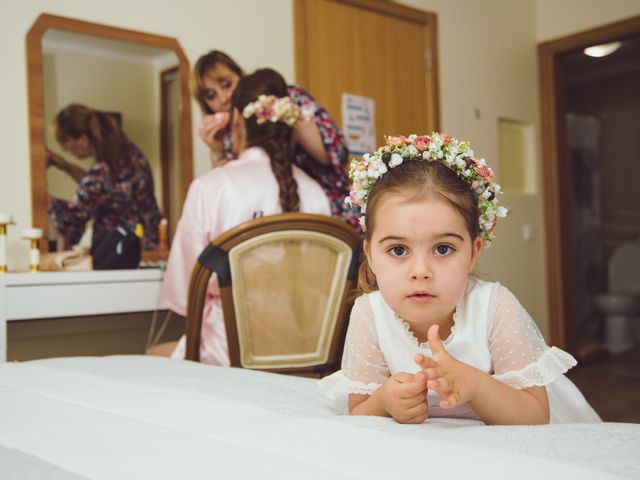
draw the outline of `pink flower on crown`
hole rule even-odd
[[[474,172],[479,176],[486,181],[491,181],[493,178],[493,173],[491,169],[487,165],[481,164],[477,162],[473,162],[475,163],[473,167]]]
[[[413,143],[418,150],[419,151],[424,151],[428,149],[429,145],[429,144],[431,140],[429,136],[417,136],[413,141]]]

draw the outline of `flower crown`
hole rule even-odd
[[[269,121],[274,123],[280,121],[291,127],[298,123],[308,122],[311,118],[311,114],[306,110],[297,105],[290,97],[277,97],[273,95],[260,95],[257,100],[246,105],[243,111],[243,116],[246,120],[255,114],[258,125]]]
[[[497,195],[502,192],[500,186],[493,182],[493,172],[486,164],[484,159],[476,160],[468,142],[462,142],[446,134],[434,132],[429,136],[385,136],[386,144],[370,154],[366,154],[361,158],[355,158],[351,160],[349,176],[353,182],[353,187],[345,202],[350,205],[359,206],[362,214],[360,221],[364,226],[366,207],[370,191],[375,184],[390,168],[394,168],[409,160],[439,161],[453,171],[462,180],[469,185],[477,201],[479,214],[479,230],[486,249],[495,237],[494,231],[498,217],[503,218],[509,213],[506,208],[498,205]]]

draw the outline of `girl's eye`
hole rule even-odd
[[[451,246],[447,245],[439,245],[435,247],[434,252],[437,256],[448,256],[456,250],[451,247]]]
[[[401,246],[394,246],[388,250],[388,254],[389,253],[393,256],[399,257],[404,256],[407,254],[407,250],[405,247]]]
[[[206,90],[204,93],[204,98],[208,101],[212,101],[215,97],[215,92],[211,90]]]
[[[220,84],[223,89],[227,90],[231,88],[232,86],[232,82],[227,80],[228,81],[222,81]]]

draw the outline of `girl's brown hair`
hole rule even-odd
[[[223,64],[240,77],[244,75],[242,68],[229,56],[222,51],[212,50],[198,59],[193,68],[190,82],[192,95],[199,105],[204,115],[215,113],[208,105],[205,99],[206,89],[203,84],[203,78],[209,71],[213,69],[219,64]]]
[[[375,226],[376,212],[379,203],[385,194],[392,193],[401,194],[411,201],[421,199],[430,194],[438,195],[452,205],[463,217],[472,240],[479,236],[479,215],[477,201],[468,184],[457,177],[456,173],[440,162],[415,160],[405,162],[399,166],[390,169],[376,183],[369,192],[365,220],[365,238],[369,243]],[[374,275],[369,266],[367,259],[363,258],[359,269],[358,288],[361,293],[370,292],[377,289],[377,283]],[[383,162],[388,163],[390,154],[382,156]]]
[[[246,147],[258,146],[265,149],[270,158],[271,166],[279,186],[279,196],[281,208],[285,212],[299,212],[300,203],[296,181],[293,177],[292,162],[292,128],[280,121],[275,122],[267,121],[258,125],[255,115],[245,119],[246,131]],[[242,113],[246,105],[257,100],[260,95],[273,95],[279,98],[288,96],[287,84],[281,75],[272,69],[260,69],[254,73],[241,78],[236,87],[231,99],[232,109],[235,108]],[[229,123],[233,124],[233,118]]]
[[[84,135],[86,135],[92,147],[96,162],[103,162],[107,164],[114,175],[118,175],[126,164],[129,157],[128,150],[129,140],[113,118],[106,114],[79,104],[72,104],[60,111],[55,118],[53,126],[56,139],[61,145],[72,139],[77,139]]]

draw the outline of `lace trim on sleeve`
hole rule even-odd
[[[324,394],[322,397],[323,401],[330,409],[339,414],[345,415],[349,415],[348,404],[348,395],[353,393],[370,395],[381,385],[376,383],[366,383],[359,381],[354,381],[347,378],[340,370],[331,375],[322,379],[318,383],[319,390]]]
[[[509,371],[493,376],[498,380],[516,389],[522,389],[534,386],[545,386],[551,383],[560,375],[564,373],[577,364],[573,356],[566,352],[555,347],[551,347],[544,352],[536,361],[517,371]]]
[[[322,379],[318,384],[321,391],[327,396],[332,399],[337,399],[341,396],[354,393],[355,394],[365,394],[370,395],[381,385],[377,383],[363,383],[365,382],[351,380],[344,375],[341,370],[331,375]]]

